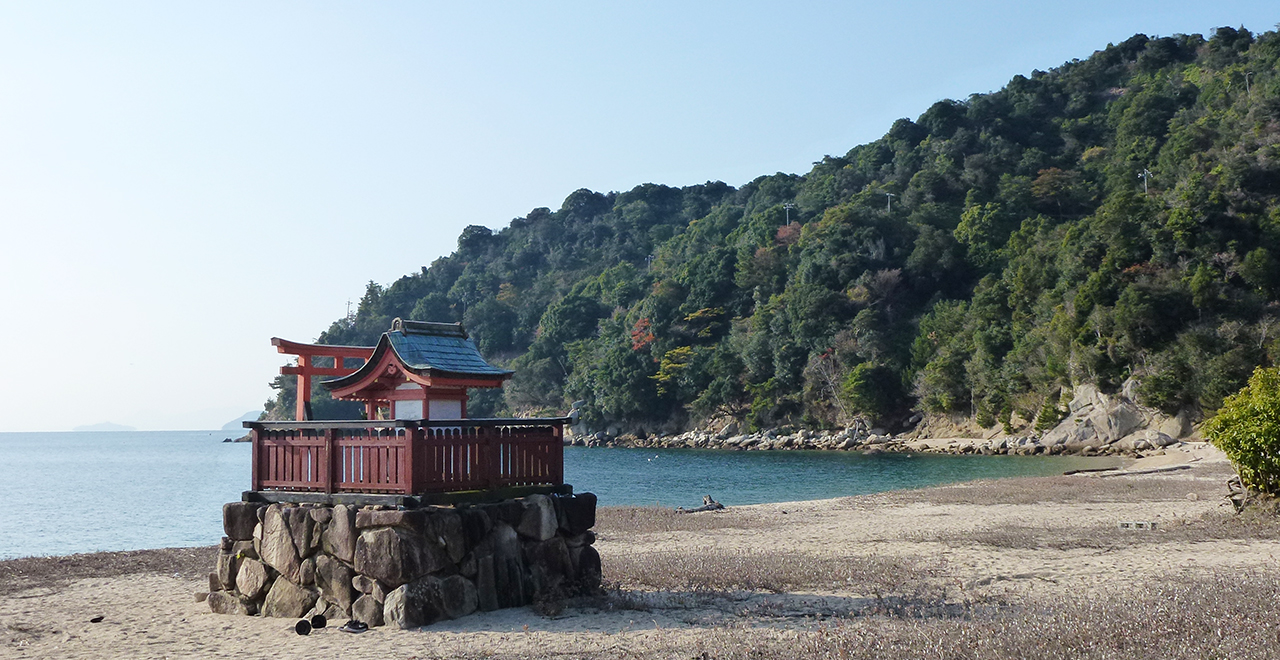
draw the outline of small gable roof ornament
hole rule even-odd
[[[477,381],[467,386],[498,387],[515,373],[491,365],[483,358],[461,323],[445,323],[404,320],[395,317],[390,329],[381,336],[371,356],[361,368],[351,374],[323,382],[325,386],[339,396],[369,384],[380,376],[390,363],[395,363],[411,380],[420,382],[435,379]]]

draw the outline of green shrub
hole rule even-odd
[[[865,362],[859,364],[847,374],[841,385],[841,393],[852,411],[878,420],[888,413],[896,400],[901,396],[901,384],[896,373],[890,368]]]
[[[1211,442],[1224,451],[1236,467],[1243,483],[1251,489],[1269,494],[1280,494],[1280,367],[1264,368],[1258,367],[1248,381],[1247,385],[1237,393],[1226,398],[1217,415],[1205,423],[1204,430]]]
[[[1066,417],[1067,413],[1064,409],[1060,407],[1060,402],[1064,397],[1061,392],[1054,392],[1047,396],[1036,418],[1034,429],[1037,431],[1047,431],[1053,429]]]

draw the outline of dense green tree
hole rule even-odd
[[[1280,368],[1256,368],[1243,389],[1226,399],[1223,407],[1217,416],[1207,422],[1204,429],[1207,437],[1217,446],[1223,450],[1235,465],[1243,483],[1249,488],[1272,495],[1280,495]]]

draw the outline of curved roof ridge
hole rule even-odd
[[[397,318],[390,329],[381,336],[371,356],[361,368],[346,376],[324,381],[323,385],[332,390],[348,387],[369,378],[389,348],[405,370],[424,377],[464,378],[473,377],[504,380],[512,376],[514,372],[491,365],[483,358],[474,342],[466,332],[461,323],[442,323],[406,321]]]

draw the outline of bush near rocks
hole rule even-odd
[[[1243,389],[1225,399],[1216,416],[1204,423],[1204,431],[1208,439],[1225,453],[1235,466],[1244,485],[1252,490],[1272,495],[1280,495],[1280,367],[1263,368],[1259,367],[1254,372]]]
[[[234,503],[224,505],[225,536],[210,581],[209,606],[214,613],[295,618],[323,612],[329,618],[350,617],[372,626],[415,627],[472,613],[526,605],[568,595],[598,591],[601,579],[599,554],[593,549],[596,497],[589,493],[565,496],[536,495],[492,504],[393,510],[383,507]]]

